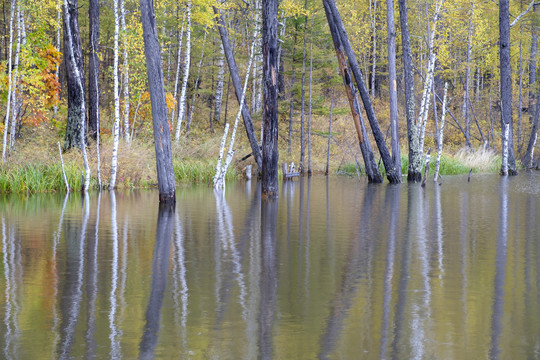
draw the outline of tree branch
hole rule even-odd
[[[510,27],[512,27],[525,15],[532,9],[534,5],[536,5],[540,4],[539,2],[534,2],[536,1],[532,0],[527,9],[517,16],[514,20],[510,25]]]

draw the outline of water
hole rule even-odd
[[[255,182],[231,184],[222,197],[205,186],[179,189],[176,209],[158,208],[156,191],[93,194],[86,200],[76,193],[65,199],[59,194],[0,197],[1,244],[0,305],[0,358],[27,359],[83,358],[280,359],[525,359],[540,358],[540,176],[524,174],[506,180],[495,175],[474,176],[469,184],[466,177],[447,177],[442,185],[366,185],[353,178],[305,179],[283,185],[278,202],[260,205],[260,189]]]

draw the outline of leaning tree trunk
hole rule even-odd
[[[335,22],[336,26],[341,38],[345,52],[346,53],[363,102],[371,129],[385,168],[387,177],[390,183],[401,183],[401,170],[396,168],[385,143],[384,136],[380,128],[367,90],[361,74],[357,60],[350,43],[345,29],[334,0],[323,0],[328,4]]]
[[[98,82],[99,74],[99,60],[98,56],[99,46],[99,0],[89,0],[89,33],[90,31],[89,48],[90,52],[88,62],[89,66],[88,83],[88,118],[89,135],[95,140],[97,141],[99,109],[99,86]]]
[[[502,146],[502,156],[501,175],[517,175],[517,171],[515,161],[513,149],[512,133],[511,129],[512,125],[512,92],[510,53],[510,37],[509,14],[509,0],[501,0],[499,3],[499,23],[500,39],[499,43],[500,49],[500,73],[501,78],[500,82],[501,96],[501,112]]]
[[[246,102],[240,103],[242,96],[242,87],[236,63],[230,43],[227,29],[218,9],[214,7],[214,12],[217,17],[218,26],[224,50],[235,92],[239,104],[242,108],[242,115],[246,132],[252,151],[253,156],[259,170],[262,171],[262,157],[260,148],[256,138],[250,113]]]
[[[406,105],[406,115],[408,135],[409,155],[408,181],[413,182],[421,182],[422,157],[420,151],[419,134],[419,128],[415,122],[415,108],[414,85],[414,81],[412,65],[412,55],[408,23],[407,4],[406,0],[398,0],[399,6],[402,40],[402,54],[404,70],[405,93]]]
[[[340,35],[336,27],[334,19],[329,5],[325,1],[324,6],[338,61],[350,107],[362,154],[365,166],[366,174],[370,183],[381,183],[383,179],[378,169],[374,155],[369,145],[369,141],[364,138],[363,121],[359,104],[356,95],[356,90],[352,81],[350,71],[347,65],[346,57]]]
[[[218,68],[217,80],[216,87],[215,95],[214,120],[215,124],[220,122],[222,104],[223,102],[224,79],[225,71],[225,66],[224,62],[225,62],[223,46],[220,42],[220,51],[217,64]]]
[[[152,0],[140,0],[140,3],[147,68],[148,81],[151,100],[154,138],[156,158],[159,198],[160,203],[175,203],[175,180],[172,159],[171,143],[168,120],[168,116],[163,78],[162,65],[160,54],[154,9]]]
[[[394,17],[394,0],[386,0],[387,13],[388,51],[388,68],[389,90],[390,125],[391,127],[391,136],[392,158],[396,168],[401,169],[401,161],[399,137],[398,112],[397,95],[396,57],[396,46],[395,41],[396,35]]]
[[[78,143],[81,149],[83,157],[83,163],[85,171],[85,179],[83,188],[83,192],[87,192],[89,188],[90,178],[90,171],[86,149],[86,134],[85,130],[86,118],[86,108],[84,90],[84,76],[82,70],[82,54],[78,29],[78,7],[77,0],[70,1],[64,0],[64,51],[66,63],[66,75],[68,79],[68,128],[66,131],[65,150],[67,144],[71,144],[69,148]],[[70,137],[68,142],[68,130],[73,130],[71,135],[76,134],[79,136],[78,140]],[[70,111],[70,98],[72,101],[72,111]],[[77,120],[78,124],[69,123]]]
[[[523,165],[527,168],[533,168],[534,149],[536,144],[537,138],[538,128],[538,124],[540,113],[540,104],[537,103],[535,113],[534,113],[530,136],[528,144],[523,160]],[[538,95],[537,93],[537,98],[540,98],[540,87]]]
[[[263,56],[263,100],[264,106],[263,115],[264,135],[263,133],[262,174],[262,195],[264,199],[278,198],[278,160],[279,156],[278,149],[278,64],[277,60],[278,38],[278,21],[277,16],[278,4],[278,0],[263,0],[263,21],[262,34]]]
[[[64,17],[64,63],[67,83],[68,99],[68,114],[65,138],[64,143],[64,151],[76,147],[83,148],[86,142],[85,124],[81,123],[81,119],[86,116],[83,113],[85,105],[84,93],[85,89],[82,80],[84,78],[83,67],[83,59],[78,22],[78,0],[64,0],[65,4]],[[78,85],[80,80],[82,86]],[[77,79],[79,75],[82,79]],[[73,61],[69,60],[73,58]]]

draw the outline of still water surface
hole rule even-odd
[[[64,199],[61,195],[3,196],[0,200],[1,242],[0,307],[0,358],[27,359],[87,358],[172,359],[531,359],[540,357],[540,175],[525,174],[506,179],[495,175],[475,176],[469,184],[464,177],[445,178],[443,185],[368,185],[351,178],[313,178],[288,183],[281,188],[279,202],[261,204],[257,183],[231,183],[222,197],[205,186],[178,189],[176,209],[158,208],[156,191],[92,194],[86,199],[75,193]]]

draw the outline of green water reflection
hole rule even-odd
[[[443,185],[367,185],[350,178],[302,179],[282,186],[278,202],[262,203],[257,183],[232,183],[222,195],[204,186],[179,189],[176,208],[159,207],[154,191],[63,196],[56,194],[0,197],[1,244],[0,307],[0,358],[29,359],[85,358],[302,359],[520,359],[540,357],[540,211],[540,176],[524,173],[517,177],[475,176],[469,184],[464,176],[445,179]]]

